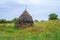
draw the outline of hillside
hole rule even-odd
[[[50,21],[38,22],[34,22],[34,27],[32,27],[24,29],[20,29],[14,28],[14,24],[13,23],[9,24],[10,23],[4,24],[0,24],[0,40],[60,40],[60,21],[56,20],[54,21]]]

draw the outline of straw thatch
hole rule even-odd
[[[34,24],[33,19],[32,18],[28,12],[26,11],[23,12],[23,13],[18,19],[15,23],[15,27],[20,28],[18,27],[25,28],[35,25]]]

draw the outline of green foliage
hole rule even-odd
[[[39,22],[44,22],[46,20],[42,20]]]
[[[34,27],[30,27],[25,29],[18,29],[14,27],[14,23],[7,23],[5,24],[1,23],[0,26],[0,40],[60,40],[60,21],[58,20],[54,20],[56,21],[52,20],[50,21],[38,22],[34,22]]]
[[[12,23],[12,21],[8,20],[7,19],[7,23]]]
[[[15,21],[19,18],[14,18],[14,19],[10,21],[15,22],[17,22]]]
[[[37,20],[35,20],[35,22],[40,22]]]
[[[58,19],[58,15],[54,13],[51,13],[49,16],[49,20],[57,20]]]
[[[13,23],[18,19],[16,18],[15,18],[12,20],[0,19],[0,23]]]
[[[6,23],[6,19],[0,19],[0,23]]]

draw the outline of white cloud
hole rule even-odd
[[[40,4],[47,3],[51,2],[49,3],[54,2],[60,1],[58,0],[0,0],[0,4],[3,3],[7,2],[5,3],[10,2],[15,2],[21,4],[36,4],[34,5],[38,4],[36,5]]]
[[[40,4],[46,2],[43,0],[29,0],[29,3],[33,4],[37,5],[35,4]]]
[[[34,5],[39,4],[46,2],[43,0],[14,0],[14,2],[16,2],[20,4],[36,4]]]
[[[19,3],[20,4],[26,4],[26,0],[14,0],[14,1]]]

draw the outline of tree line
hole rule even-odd
[[[16,21],[18,19],[16,18],[15,18],[12,20],[0,19],[0,23],[12,23]]]
[[[52,20],[59,20],[58,15],[54,13],[50,13],[52,14],[49,14],[49,18],[47,19]],[[11,23],[15,22],[18,18],[15,18],[12,20],[0,19],[0,23]],[[35,22],[40,22],[37,20],[35,20]]]

